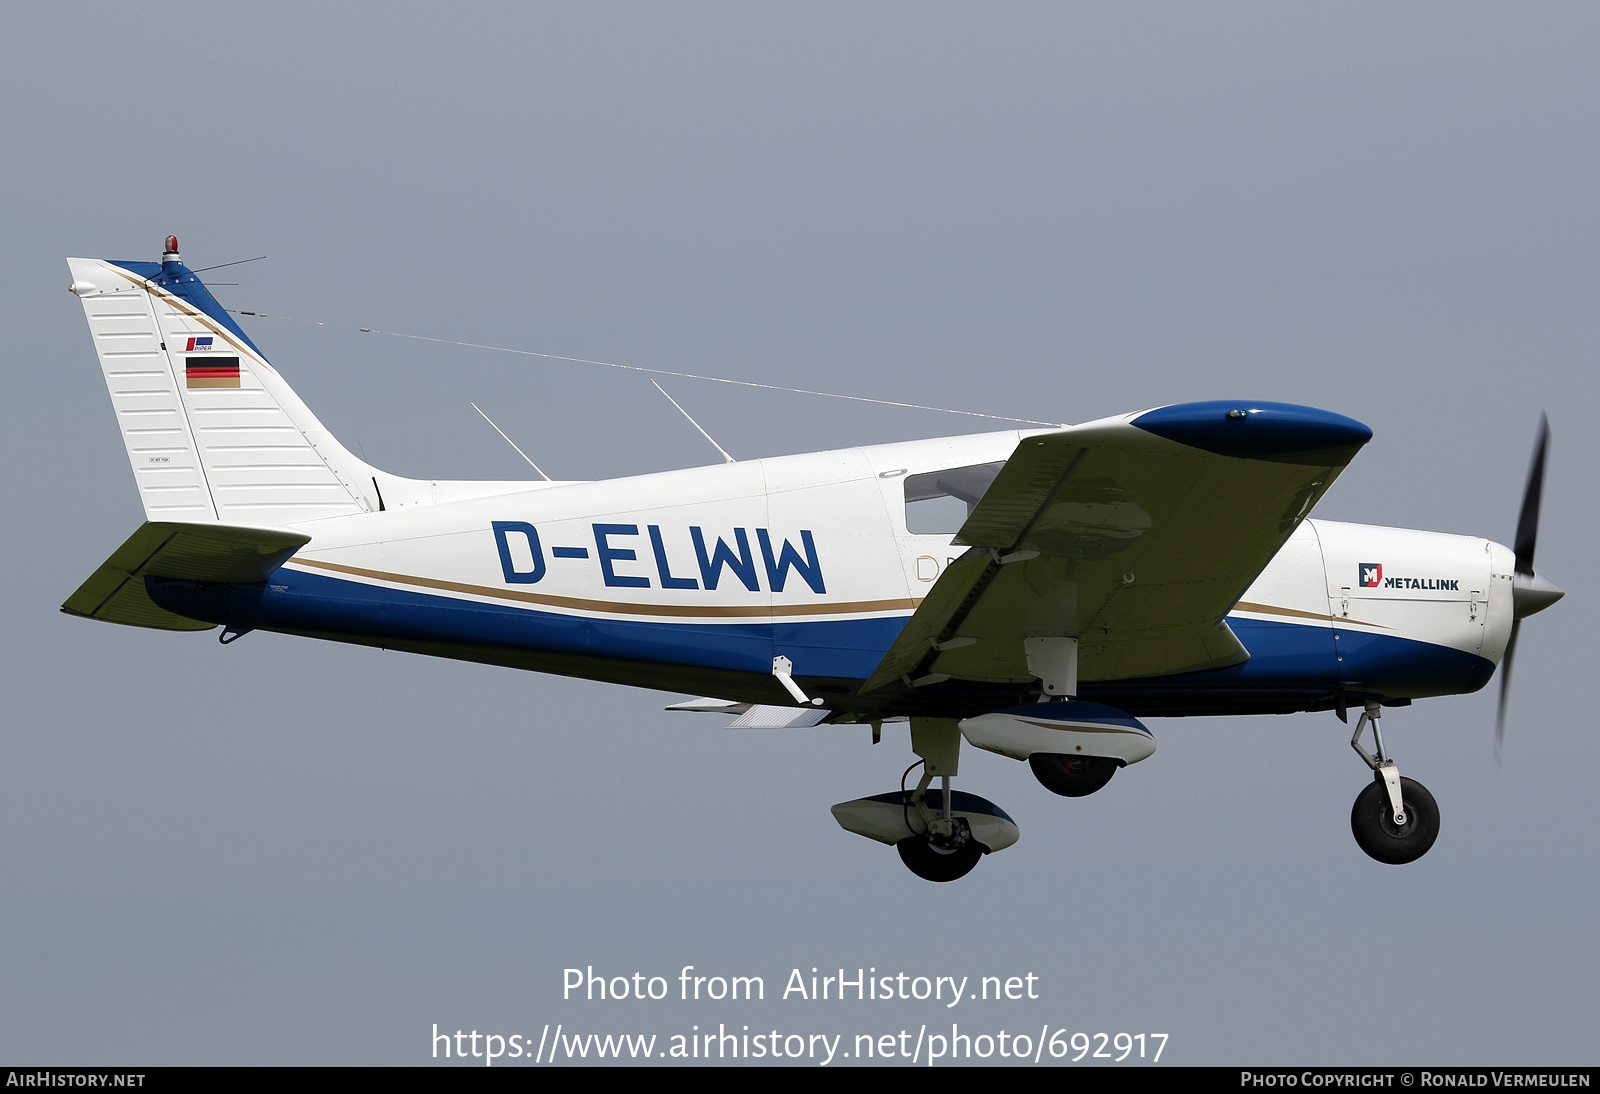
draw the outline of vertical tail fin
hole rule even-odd
[[[148,520],[283,525],[381,509],[374,477],[380,474],[345,449],[328,432],[179,257],[175,237],[169,237],[162,263],[69,259],[73,291],[82,301]]]

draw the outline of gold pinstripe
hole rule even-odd
[[[914,610],[920,599],[897,599],[800,605],[729,606],[661,605],[599,601],[504,589],[374,570],[317,560],[294,558],[288,565],[313,567],[392,583],[583,611],[650,616],[685,617],[736,617],[767,618],[803,615],[835,615]]]

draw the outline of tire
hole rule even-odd
[[[963,877],[973,869],[987,849],[972,839],[958,847],[948,848],[931,843],[925,836],[910,836],[899,841],[896,846],[903,863],[917,876],[931,882],[949,882]]]
[[[1403,864],[1412,862],[1426,854],[1437,838],[1439,826],[1439,810],[1433,797],[1423,785],[1409,778],[1401,777],[1402,806],[1408,822],[1397,829],[1395,825],[1386,787],[1380,776],[1359,794],[1352,808],[1351,821],[1353,837],[1364,852],[1377,861],[1389,864]]]
[[[1103,757],[1088,757],[1049,753],[1034,753],[1029,758],[1029,764],[1037,780],[1046,788],[1058,795],[1070,797],[1087,796],[1104,787],[1116,772],[1118,766],[1115,760]]]

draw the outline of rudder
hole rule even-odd
[[[179,257],[175,237],[170,237],[161,263],[69,259],[73,293],[81,299],[148,520],[279,526],[373,511],[383,507],[374,478],[380,474],[339,445]]]

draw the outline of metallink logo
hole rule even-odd
[[[1459,591],[1460,579],[1452,579],[1436,577],[1426,578],[1384,576],[1382,563],[1359,563],[1358,568],[1358,583],[1360,587],[1371,589],[1379,588],[1418,591]]]

